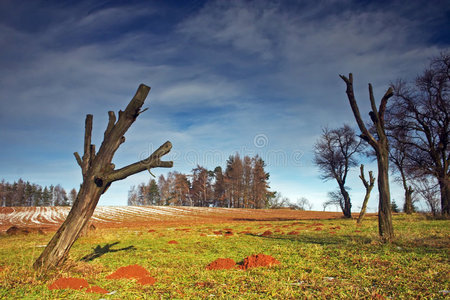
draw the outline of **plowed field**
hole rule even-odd
[[[217,208],[193,207],[157,206],[101,206],[96,208],[92,220],[93,224],[98,227],[117,227],[121,226],[132,227],[136,227],[152,225],[183,224],[217,223],[239,221],[275,221],[313,219],[325,219],[340,218],[343,213],[333,212],[299,211],[287,209],[263,209],[259,210],[251,209]],[[49,229],[55,229],[64,221],[70,210],[70,207],[0,207],[0,231],[4,231],[12,226],[35,227]]]

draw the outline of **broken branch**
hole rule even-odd
[[[370,134],[365,125],[361,117],[361,116],[356,100],[354,93],[353,86],[353,78],[352,73],[350,73],[348,78],[343,75],[339,75],[343,80],[346,84],[347,87],[346,92],[352,111],[357,122],[358,126],[362,133],[363,139],[367,141],[367,142],[375,147],[378,147],[377,142],[374,137]]]
[[[110,173],[105,176],[103,181],[108,183],[123,179],[129,176],[140,172],[146,170],[157,167],[164,167],[169,168],[173,166],[173,161],[161,161],[160,158],[164,155],[168,153],[172,147],[172,144],[168,141],[167,141],[147,158],[138,162],[129,165],[120,169],[114,171]]]
[[[108,111],[109,120],[108,122],[107,129],[105,131],[104,135],[104,139],[106,139],[108,135],[109,135],[115,124],[116,118],[115,113],[112,111]]]

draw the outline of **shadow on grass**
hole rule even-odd
[[[448,249],[450,249],[450,239],[447,237],[419,237],[421,238],[416,238],[401,240],[394,241],[393,244],[398,247],[397,249],[401,251],[414,252],[420,254],[426,254],[424,253],[433,254],[444,254],[448,253]]]
[[[255,222],[276,221],[308,221],[329,220],[337,220],[344,219],[344,218],[340,216],[338,217],[327,217],[329,218],[321,217],[317,217],[289,218],[278,217],[258,218],[232,218],[233,221],[242,221]]]
[[[327,245],[343,245],[348,244],[355,241],[360,244],[368,244],[372,242],[372,238],[362,236],[344,235],[327,235],[321,236],[304,234],[292,235],[270,235],[266,236],[262,235],[250,234],[249,235],[261,238],[284,241],[290,241],[294,242],[310,244]]]
[[[234,218],[231,220],[236,221],[242,221],[255,222],[260,221],[258,222],[273,221],[297,221],[301,219],[293,218],[284,218],[276,217],[270,218],[270,217],[268,218]]]
[[[108,253],[123,251],[135,250],[137,249],[133,246],[134,245],[123,248],[117,249],[111,249],[111,247],[112,247],[120,243],[121,242],[113,242],[115,243],[106,244],[106,245],[102,247],[98,244],[94,249],[93,247],[93,252],[81,258],[81,262],[82,261],[88,262],[100,257],[105,254]]]
[[[253,234],[248,234],[248,235],[269,240],[288,241],[305,244],[315,244],[323,246],[348,246],[353,247],[356,245],[366,245],[370,247],[375,251],[388,247],[395,252],[412,252],[418,255],[429,254],[445,254],[450,248],[450,240],[443,238],[434,238],[432,237],[409,240],[397,240],[390,244],[382,244],[370,237],[353,235],[324,235],[320,236],[316,235],[301,234],[297,235],[270,235],[266,236]],[[371,244],[375,241],[374,245]]]

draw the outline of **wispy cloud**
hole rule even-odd
[[[448,7],[444,2],[410,1],[406,7],[402,1],[361,2],[349,1],[301,1],[275,3],[271,1],[209,1],[203,4],[195,1],[176,6],[167,3],[139,1],[119,4],[107,2],[83,1],[74,4],[33,1],[1,1],[0,6],[0,65],[2,72],[0,83],[0,139],[6,143],[0,151],[1,176],[13,181],[19,175],[33,181],[45,180],[44,184],[61,182],[67,189],[78,186],[79,177],[60,175],[80,173],[70,153],[82,149],[84,117],[88,113],[94,113],[94,140],[99,145],[107,122],[107,111],[123,109],[141,82],[152,86],[147,102],[150,110],[140,116],[127,134],[127,141],[116,154],[116,165],[132,163],[168,139],[174,144],[173,155],[176,170],[187,171],[202,161],[212,169],[217,161],[206,156],[216,154],[226,158],[235,151],[266,155],[274,189],[281,191],[293,199],[302,196],[309,196],[318,210],[326,193],[311,162],[311,149],[323,126],[340,126],[343,122],[352,123],[352,116],[346,102],[343,83],[338,77],[339,73],[354,72],[357,96],[363,111],[368,109],[367,82],[373,82],[376,95],[382,95],[390,82],[400,77],[412,78],[423,69],[428,59],[450,44],[450,40],[436,31],[448,24]],[[103,199],[101,203],[125,204],[128,186],[143,180],[149,174],[139,174],[115,185]],[[270,155],[284,150],[287,156],[302,152],[302,167],[270,163]],[[264,134],[268,143],[261,148],[255,147],[254,138]],[[59,174],[51,165],[56,160],[63,167]]]

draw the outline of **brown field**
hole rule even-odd
[[[133,227],[178,225],[224,223],[246,221],[276,221],[326,219],[333,219],[342,217],[342,213],[336,212],[300,211],[288,209],[257,209],[214,208],[196,207],[156,206],[101,206],[97,207],[91,220],[94,225],[99,228],[118,227]],[[71,207],[0,207],[0,232],[3,232],[12,226],[35,228],[51,231],[56,230],[66,217]]]

